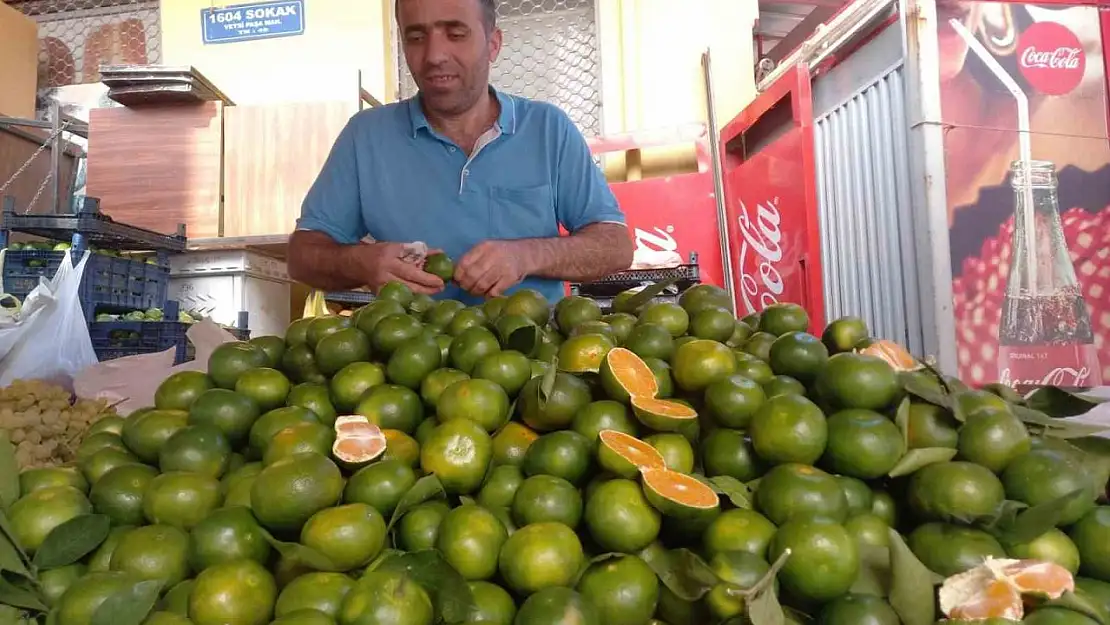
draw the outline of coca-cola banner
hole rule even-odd
[[[1033,385],[1094,386],[1110,382],[1110,142],[1107,130],[1107,86],[1098,8],[963,0],[939,0],[940,26],[942,121],[945,126],[946,173],[958,362],[962,379],[979,384],[999,381],[1022,387]]]
[[[634,267],[670,266],[676,263],[688,263],[692,253],[696,254],[702,282],[723,286],[722,256],[718,231],[717,206],[713,191],[711,174],[707,172],[683,174],[632,182],[617,182],[610,185],[625,214],[627,222],[635,241]]]
[[[798,184],[800,163],[799,154],[803,150],[801,133],[794,132],[780,139],[745,163],[727,174],[738,193],[730,199],[728,209],[735,268],[737,311],[741,316],[761,311],[768,306],[780,302],[808,303],[804,263],[807,252],[804,186]]]
[[[726,209],[737,314],[744,315],[760,311],[780,301],[801,304],[810,316],[810,331],[819,333],[825,322],[816,209],[815,164],[813,158],[812,95],[808,68],[799,66],[780,78],[722,130]],[[745,148],[745,134],[763,121],[778,126],[775,139],[754,153]],[[790,107],[791,119],[784,120],[776,113],[784,106]]]

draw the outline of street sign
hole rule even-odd
[[[202,30],[204,44],[231,43],[271,38],[301,35],[305,32],[304,0],[280,0],[268,2],[261,2],[223,7],[201,8]]]

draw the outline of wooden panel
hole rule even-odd
[[[89,161],[87,179],[87,195],[101,199],[102,211],[120,221],[166,233],[174,233],[178,223],[186,223],[188,237],[219,237],[221,216],[220,189],[222,174],[222,104],[215,102],[208,103],[127,108],[94,109],[90,111]]]
[[[0,116],[33,118],[35,113],[35,100],[37,84],[38,52],[37,24],[17,10],[0,2],[0,86]]]
[[[357,100],[227,107],[225,114],[225,236],[231,237],[287,234],[292,232],[304,197],[323,165],[337,136],[351,116],[357,112]]]
[[[17,210],[34,213],[49,213],[54,211],[51,207],[52,191],[49,182],[32,208],[27,206],[51,169],[51,149],[47,146],[31,163],[0,195],[9,195],[15,197]],[[48,134],[40,130],[29,128],[0,128],[0,187],[36,152]],[[67,194],[71,192],[77,162],[72,147],[67,150],[63,149],[60,171],[60,193]],[[68,200],[63,196],[62,211],[66,210]]]

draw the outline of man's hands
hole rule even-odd
[[[388,282],[394,281],[406,284],[415,293],[433,295],[443,290],[444,284],[440,278],[423,270],[422,266],[402,259],[405,253],[404,244],[398,243],[371,243],[343,247],[344,258],[340,261],[350,264],[355,273],[376,293]]]
[[[530,272],[526,258],[527,252],[522,245],[522,241],[487,240],[471,248],[457,263],[453,279],[465,290],[473,295],[483,297],[494,297],[502,295],[506,290],[518,284],[526,278]]]

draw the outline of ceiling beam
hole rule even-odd
[[[764,56],[771,59],[777,64],[799,46],[823,23],[835,15],[844,3],[843,0],[809,0],[813,2],[829,2],[813,6],[813,10],[788,33],[778,41],[772,49]]]

